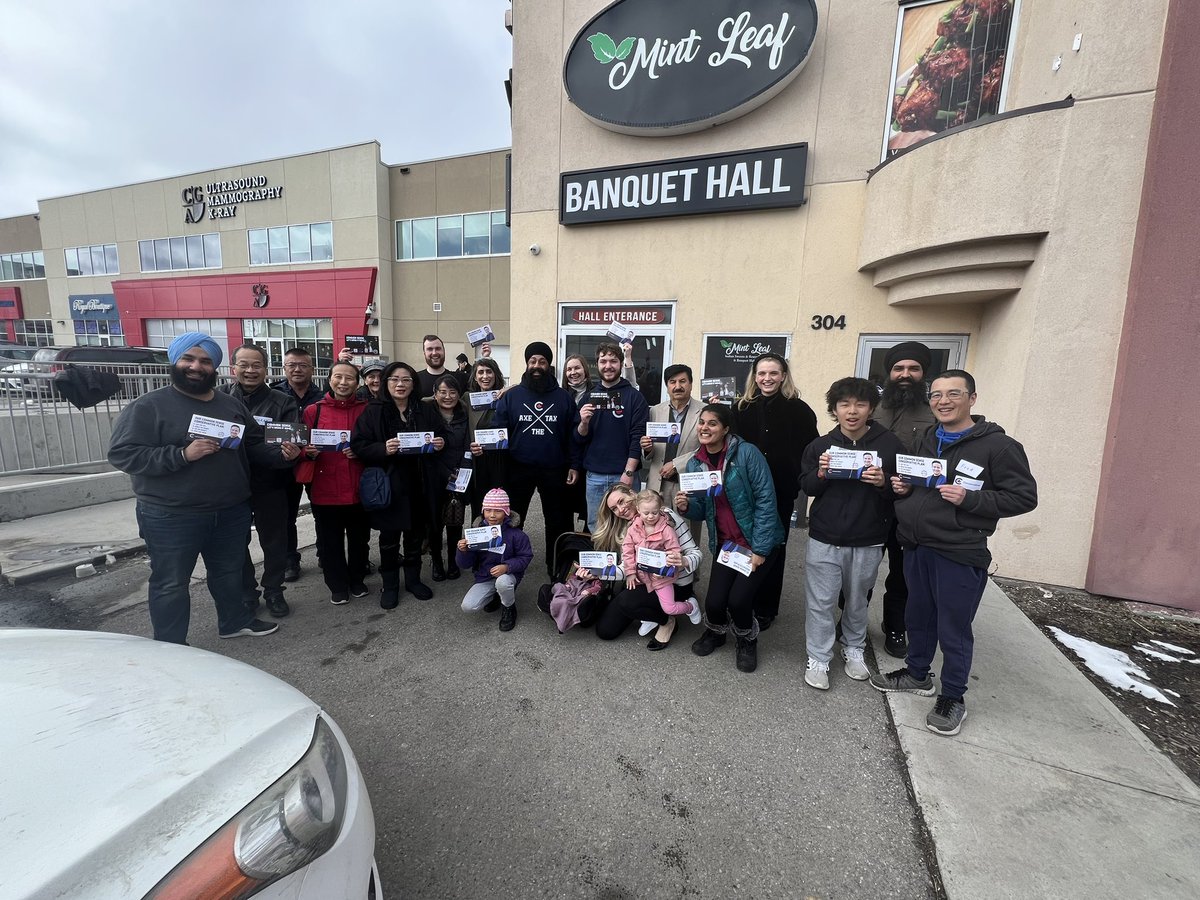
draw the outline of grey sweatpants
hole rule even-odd
[[[882,558],[881,545],[862,547],[839,547],[823,543],[809,537],[805,565],[806,609],[806,641],[808,657],[825,664],[831,661],[836,627],[835,620],[840,590],[846,598],[845,607],[841,618],[843,641],[848,648],[865,648],[867,625],[867,592],[874,584]]]
[[[476,612],[482,610],[489,601],[493,593],[498,594],[503,606],[510,607],[516,603],[516,595],[517,579],[512,575],[506,573],[494,579],[473,584],[464,597],[461,607],[466,612]]]

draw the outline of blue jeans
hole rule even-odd
[[[207,584],[217,610],[219,633],[226,634],[237,631],[254,619],[254,615],[242,601],[242,574],[251,521],[251,509],[248,501],[214,512],[191,512],[138,501],[136,511],[140,534],[148,549],[151,571],[148,587],[150,616],[155,640],[186,644],[190,615],[189,583],[198,557],[204,558],[207,574]]]
[[[587,510],[587,527],[589,532],[595,532],[597,512],[605,493],[609,487],[621,481],[622,473],[609,474],[595,473],[588,471],[586,475],[585,491]],[[634,487],[636,491],[636,478]]]

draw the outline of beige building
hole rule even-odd
[[[521,340],[543,338],[562,351],[588,346],[614,319],[635,329],[650,372],[685,361],[702,374],[724,374],[716,350],[726,345],[784,342],[803,395],[824,419],[822,393],[839,376],[878,374],[882,349],[900,340],[921,339],[940,350],[939,361],[971,370],[980,385],[977,409],[1024,443],[1039,482],[1040,506],[1034,513],[1002,522],[993,541],[996,573],[1200,609],[1196,479],[1161,485],[1144,467],[1196,447],[1199,425],[1170,416],[1170,433],[1153,436],[1124,428],[1131,411],[1162,402],[1162,382],[1147,383],[1132,348],[1159,346],[1163,364],[1188,367],[1196,333],[1194,262],[1152,272],[1138,254],[1155,251],[1154,233],[1183,253],[1175,212],[1196,190],[1196,153],[1170,126],[1195,120],[1196,66],[1180,61],[1198,27],[1170,0],[1137,4],[979,0],[902,4],[887,0],[738,4],[746,19],[728,15],[728,4],[513,0],[512,329]],[[696,201],[715,161],[732,173],[756,151],[804,144],[803,205],[683,209],[685,172]],[[741,193],[747,205],[771,194],[774,155],[767,153]],[[816,28],[804,33],[806,7],[816,13]],[[782,5],[791,19],[764,18]]]

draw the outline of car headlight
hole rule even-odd
[[[323,719],[318,717],[312,744],[299,762],[184,860],[147,895],[145,900],[203,900],[207,898],[238,900],[252,896],[266,886],[313,861],[332,847],[341,831],[346,809],[348,777],[346,760],[338,740]]]

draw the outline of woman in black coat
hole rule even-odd
[[[477,429],[494,429],[495,404],[494,400],[490,405],[477,409],[472,407],[468,409],[471,442],[470,449],[473,456],[474,471],[468,490],[472,511],[472,520],[482,515],[482,500],[488,491],[506,484],[508,450],[485,450],[478,445],[475,436]],[[468,393],[503,390],[505,381],[498,364],[490,358],[480,358],[474,365],[468,385]]]
[[[442,448],[445,443],[440,418],[430,407],[416,398],[417,371],[405,362],[393,362],[384,370],[382,396],[371,401],[356,423],[351,440],[351,449],[366,466],[380,466],[388,473],[391,490],[391,502],[388,508],[370,513],[372,527],[379,530],[380,572],[383,583],[380,604],[385,609],[395,608],[399,601],[400,570],[402,565],[406,590],[418,599],[425,600],[432,598],[432,590],[420,580],[421,551],[429,516],[425,497],[423,469],[426,457],[419,454],[401,454],[397,435],[402,432],[434,433],[434,448]],[[400,552],[403,541],[403,558]]]
[[[425,491],[429,512],[428,542],[432,560],[432,577],[435,582],[457,579],[461,574],[456,562],[456,545],[463,535],[464,511],[467,494],[450,491],[448,483],[462,466],[472,467],[470,444],[471,432],[467,405],[461,396],[457,374],[445,374],[435,380],[433,396],[422,402],[438,425],[436,433],[444,439],[437,453],[426,457],[425,472]],[[443,564],[443,531],[445,535],[446,565]]]
[[[733,432],[759,449],[766,458],[774,483],[778,512],[784,528],[784,542],[780,547],[778,563],[763,583],[755,600],[755,614],[760,630],[768,629],[778,614],[783,582],[787,538],[790,534],[790,523],[798,494],[802,454],[809,443],[819,437],[817,418],[812,409],[800,397],[791,377],[788,362],[775,353],[763,353],[755,359],[747,379],[744,395],[733,404]]]

